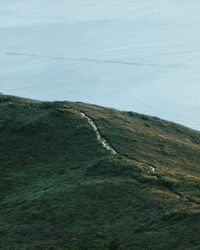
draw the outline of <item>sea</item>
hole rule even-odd
[[[48,101],[55,100],[79,101],[130,111],[151,115],[179,123],[200,131],[200,0],[194,0],[97,0],[0,0],[0,92]]]

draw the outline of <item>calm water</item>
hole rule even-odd
[[[163,1],[155,0],[81,0],[0,0],[0,92],[46,100],[74,100],[81,101],[154,115],[181,123],[196,129],[200,129],[200,0],[169,0]]]

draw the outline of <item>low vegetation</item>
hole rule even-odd
[[[172,249],[195,250],[200,249],[199,237],[200,227],[200,132],[154,117],[150,117],[132,112],[125,112],[82,103],[62,102],[43,102],[10,96],[0,94],[0,228],[0,249],[26,250],[43,249],[90,250],[145,249],[165,250]],[[85,119],[79,113],[83,112],[95,122],[101,134],[117,152],[116,156],[111,154],[97,141],[95,132]]]

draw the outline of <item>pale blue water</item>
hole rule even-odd
[[[74,100],[81,101],[154,115],[184,124],[196,129],[200,129],[200,0],[168,0],[164,1],[156,0],[55,0],[0,0],[0,92],[45,100]]]

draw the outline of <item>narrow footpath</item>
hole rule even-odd
[[[111,154],[115,155],[119,155],[118,154],[110,145],[101,135],[96,125],[92,119],[85,114],[86,113],[80,112],[81,116],[86,119],[93,129],[96,134],[97,140],[101,143],[104,148],[111,152]],[[188,201],[189,202],[193,203],[199,206],[200,204],[195,200],[188,197],[185,197],[180,193],[172,189],[168,188],[168,192],[169,191],[175,195],[177,199],[179,199],[181,198]],[[144,163],[148,165],[149,169],[148,173],[151,174],[155,174],[156,170],[154,166],[153,165],[149,165],[148,163],[136,160],[137,161],[141,163]]]
[[[95,123],[86,115],[84,114],[86,113],[81,112],[81,116],[85,118],[91,126],[95,132],[97,137],[97,139],[102,145],[102,146],[112,153],[113,155],[117,155],[117,153],[109,144],[102,136],[101,138],[100,132],[99,132],[97,127]]]

